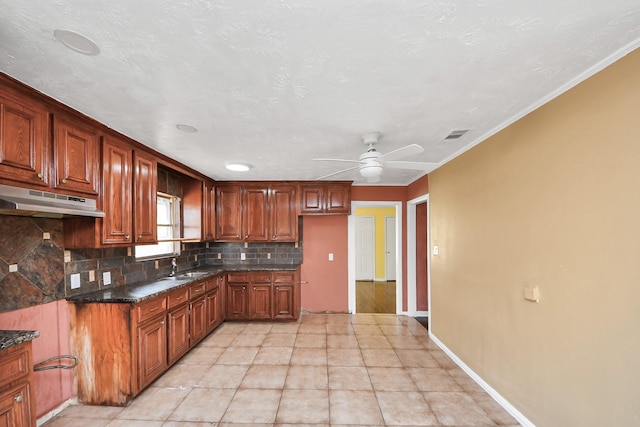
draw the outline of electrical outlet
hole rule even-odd
[[[245,253],[241,253],[240,255],[240,259],[244,261],[245,259],[246,261],[246,255]]]
[[[157,259],[154,263],[155,270],[156,269],[160,268],[159,267],[159,262]]]
[[[196,253],[195,257],[195,261],[198,261],[198,256]]]
[[[17,272],[18,270],[18,264],[10,264],[9,266],[9,270],[10,274],[12,272]]]
[[[131,247],[127,247],[127,256],[130,257],[132,256],[132,249]]]
[[[49,232],[43,232],[43,240],[48,240],[52,237],[51,236]]]
[[[271,253],[267,253],[267,259],[271,259]]]
[[[71,290],[80,288],[81,285],[80,280],[80,273],[70,274],[70,288],[73,289]]]
[[[71,252],[69,250],[65,250],[64,253],[64,262],[71,262]]]
[[[222,254],[220,253],[218,253],[217,256],[218,259],[222,259]]]
[[[329,253],[328,255],[328,259],[329,261],[333,261],[334,259],[334,255],[333,253]]]
[[[106,286],[110,285],[111,283],[111,275],[109,271],[105,271],[107,272],[103,272],[103,285]]]
[[[95,270],[90,270],[89,273],[89,282],[91,282],[95,281]]]

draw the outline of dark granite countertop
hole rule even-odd
[[[142,282],[133,284],[105,289],[85,294],[74,295],[67,298],[68,301],[78,303],[130,303],[134,304],[149,298],[154,297],[162,293],[188,285],[205,278],[214,276],[220,273],[226,272],[249,271],[294,271],[300,266],[292,264],[272,264],[266,265],[262,264],[248,265],[207,266],[187,271],[178,272],[174,277],[165,277],[146,282]],[[188,276],[193,273],[197,274],[194,276]]]
[[[27,330],[0,330],[0,351],[17,345],[26,342],[30,341],[36,338],[40,335],[39,331]]]

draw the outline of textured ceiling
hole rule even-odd
[[[179,0],[32,0],[26,1],[0,0],[0,70],[117,130],[216,179],[313,179],[345,168],[350,164],[312,161],[316,156],[356,159],[365,149],[360,136],[373,130],[384,133],[377,147],[383,153],[413,143],[423,146],[424,153],[404,160],[444,163],[640,45],[640,2],[636,0],[540,0],[536,1],[490,0],[460,1],[434,0]],[[68,49],[53,37],[54,29],[74,30],[92,39],[102,50],[98,56],[86,56]],[[408,184],[425,173],[421,171],[385,169],[380,184]],[[246,175],[224,170],[228,161],[243,161],[255,166]],[[442,140],[453,129],[471,129],[464,137],[450,143]],[[198,128],[198,133],[184,133],[175,128],[180,122]],[[352,179],[364,183],[356,172],[336,175],[331,179]]]

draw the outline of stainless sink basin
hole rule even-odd
[[[175,276],[173,277],[182,278],[195,278],[205,276],[209,274],[208,272],[185,272],[187,273],[182,273]]]

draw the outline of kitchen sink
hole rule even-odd
[[[195,278],[205,276],[211,274],[207,272],[185,272],[187,273],[182,273],[175,276],[173,277],[182,278]]]

